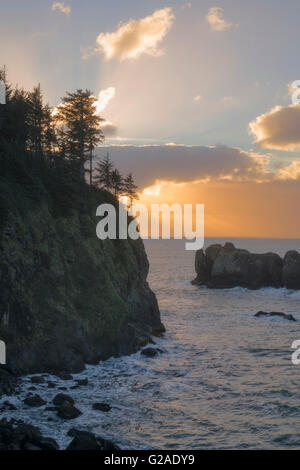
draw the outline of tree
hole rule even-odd
[[[112,187],[112,182],[111,180],[112,174],[114,167],[113,162],[111,161],[109,153],[107,153],[105,157],[98,163],[95,169],[96,177],[95,175],[94,181],[96,184],[100,186],[109,191]]]
[[[117,197],[118,196],[122,193],[123,189],[123,178],[119,171],[116,169],[114,169],[111,174],[111,187],[115,196]]]
[[[36,154],[42,152],[43,128],[43,119],[44,115],[43,106],[43,99],[40,86],[39,84],[38,86],[34,88],[32,92],[28,93],[28,111],[27,115],[28,133],[27,142],[28,148]]]
[[[56,140],[53,120],[50,106],[43,104],[43,98],[40,85],[36,86],[32,92],[28,93],[28,104],[27,123],[28,127],[27,146],[30,150],[36,154],[41,154],[45,152],[49,154],[52,152],[52,147]]]
[[[57,145],[57,138],[55,126],[54,121],[52,114],[52,110],[48,104],[44,107],[44,112],[43,135],[43,148],[45,153],[49,156],[51,156],[53,152],[55,145]]]
[[[92,183],[92,165],[93,151],[96,146],[104,141],[104,135],[100,127],[100,123],[104,120],[97,115],[96,111],[95,102],[98,100],[93,96],[89,90],[78,90],[74,93],[68,93],[62,100],[62,104],[58,106],[55,116],[56,121],[61,125],[61,131],[60,147],[63,148],[67,158],[73,161],[75,169],[78,170],[81,179],[84,180],[86,171],[90,173],[90,183]],[[85,162],[90,160],[90,170],[85,170]]]
[[[138,199],[139,197],[137,192],[138,188],[138,187],[134,182],[133,176],[130,172],[126,177],[123,182],[123,195],[127,197],[129,200],[129,207],[131,207],[134,200]]]
[[[14,90],[8,81],[6,69],[4,66],[0,71],[0,79],[5,83],[6,99],[6,105],[0,105],[0,128],[1,136],[0,143],[5,141],[21,147],[24,149],[26,148],[26,142],[28,131],[28,127],[26,123],[26,118],[28,110],[28,106],[27,93],[22,89],[15,88]]]

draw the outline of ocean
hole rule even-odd
[[[55,438],[63,449],[71,441],[66,432],[72,427],[87,430],[112,440],[125,449],[295,449],[300,448],[300,367],[291,362],[293,340],[300,340],[300,292],[269,288],[252,291],[241,288],[214,290],[191,285],[194,276],[194,252],[184,250],[184,240],[146,240],[145,244],[150,263],[149,283],[157,296],[166,333],[163,338],[155,339],[156,346],[164,352],[153,358],[147,358],[138,353],[128,357],[112,358],[95,366],[87,366],[85,371],[73,378],[89,378],[89,385],[70,391],[76,405],[83,413],[78,419],[69,422],[63,421],[52,412],[26,408],[22,402],[31,385],[29,376],[23,379],[23,390],[20,395],[8,398],[18,409],[1,413],[2,417],[22,419],[40,427],[44,435]],[[206,246],[218,242],[232,241],[237,247],[256,252],[272,251],[282,255],[290,249],[300,250],[300,240],[227,239],[206,239]],[[276,318],[255,318],[255,313],[260,310],[293,313],[298,323]],[[38,384],[36,392],[49,402],[59,391]],[[113,408],[107,413],[92,410],[92,404],[99,401],[109,403]],[[49,376],[59,386],[69,386],[68,382]]]

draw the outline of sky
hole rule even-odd
[[[300,198],[300,104],[292,100],[295,89],[290,85],[300,78],[298,52],[300,0],[165,0],[67,0],[63,2],[50,0],[0,0],[0,64],[6,64],[11,81],[29,89],[40,82],[46,100],[55,108],[66,92],[88,87],[98,98],[98,110],[104,118],[105,143],[99,155],[109,150],[112,158],[123,172],[133,172],[140,189],[142,202],[205,203],[206,235],[211,236],[244,236],[297,238],[300,234],[300,221],[295,211]]]

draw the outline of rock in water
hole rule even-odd
[[[157,356],[160,351],[159,349],[155,348],[148,347],[150,348],[146,348],[141,351],[141,354],[147,357],[153,357]]]
[[[45,379],[41,376],[34,376],[30,378],[31,382],[31,383],[36,384],[41,384],[45,383]]]
[[[57,395],[56,395],[52,402],[56,406],[60,406],[65,404],[66,403],[70,403],[68,404],[74,405],[74,399],[70,396],[66,394],[61,393]]]
[[[6,401],[2,404],[4,405],[0,408],[0,411],[16,411],[17,409],[17,407],[8,401]]]
[[[271,317],[280,317],[290,321],[296,321],[295,317],[291,314],[286,314],[282,312],[268,312],[260,311],[255,314],[255,317],[260,317],[264,316]]]
[[[282,272],[282,284],[289,289],[293,289],[298,290],[300,289],[300,254],[296,251],[288,251],[284,258],[284,264]]]
[[[71,443],[69,445],[66,450],[120,450],[120,448],[112,442],[104,439],[89,432],[85,431],[80,431],[72,428],[72,433],[67,433],[70,435],[75,436]]]
[[[205,250],[200,250],[196,252],[195,265],[197,276],[193,283],[197,285],[204,285],[210,288],[230,288],[239,286],[251,289],[256,289],[264,287],[286,287],[292,289],[300,289],[300,254],[294,251],[289,251],[283,259],[275,253],[255,254],[243,249],[238,249],[231,243],[226,243],[223,247],[220,245],[212,245]]]
[[[65,402],[65,403],[57,407],[57,414],[60,418],[64,419],[68,419],[68,420],[77,418],[79,416],[82,414],[80,410],[79,410],[73,405],[67,402]]]
[[[18,379],[9,372],[2,367],[0,365],[0,396],[3,394],[8,395],[12,395],[15,391],[16,387],[18,383]]]
[[[39,395],[28,395],[24,400],[24,404],[31,407],[40,407],[46,404],[46,400],[45,402]]]
[[[3,450],[59,450],[59,447],[55,440],[50,438],[44,438],[39,429],[31,425],[26,424],[21,421],[17,421],[13,420],[9,421],[3,418],[0,422],[0,451]]]
[[[77,379],[76,381],[78,386],[87,386],[88,384],[88,379],[86,378],[84,379]]]
[[[94,403],[93,405],[93,409],[99,411],[105,412],[109,412],[111,410],[111,406],[109,404],[103,403]]]

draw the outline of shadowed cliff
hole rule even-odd
[[[164,330],[155,296],[147,284],[148,260],[141,240],[112,240],[100,241],[96,236],[96,226],[100,219],[95,216],[97,206],[103,203],[113,203],[117,208],[117,200],[109,193],[68,177],[64,162],[55,159],[50,163],[39,157],[25,153],[16,159],[10,158],[13,151],[11,147],[1,154],[0,201],[0,338],[6,342],[8,367],[15,372],[22,373],[41,371],[80,371],[86,363],[92,363],[109,357],[132,353],[150,340],[152,335],[158,334]]]

